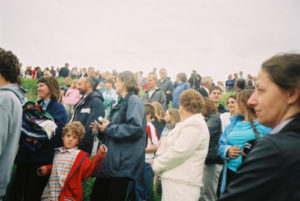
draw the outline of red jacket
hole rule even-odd
[[[106,156],[106,153],[102,153],[99,148],[99,150],[91,161],[89,158],[89,156],[86,152],[82,151],[79,152],[67,177],[65,181],[65,183],[59,196],[59,201],[64,201],[66,197],[70,200],[81,201],[83,196],[82,181],[83,180],[93,175],[97,172],[100,167]],[[46,165],[49,174],[52,167],[52,165]]]

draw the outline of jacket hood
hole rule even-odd
[[[1,91],[10,91],[14,93],[18,98],[20,101],[22,105],[27,102],[27,99],[25,95],[27,91],[23,88],[15,84],[10,84],[0,88]]]
[[[99,98],[103,103],[104,99],[101,93],[94,91],[90,93],[87,97],[87,99],[89,99],[93,97]]]

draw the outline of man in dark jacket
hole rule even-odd
[[[87,152],[91,154],[94,142],[94,136],[91,127],[90,129],[90,124],[96,120],[100,117],[104,117],[105,115],[103,103],[103,99],[102,95],[97,92],[93,91],[94,85],[95,84],[91,78],[83,77],[78,80],[78,88],[80,92],[83,96],[81,100],[74,106],[74,112],[71,118],[70,122],[75,121],[79,121],[84,125],[86,130],[86,134],[84,138],[80,143],[78,147],[82,150]]]
[[[167,110],[166,100],[166,96],[164,92],[159,88],[158,89],[157,84],[158,80],[156,74],[152,73],[150,73],[147,78],[148,87],[149,87],[147,91],[145,93],[142,99],[144,103],[146,103],[159,102],[162,106],[164,110]]]
[[[219,103],[222,93],[222,89],[218,86],[214,86],[209,89],[209,98],[211,98],[214,102],[217,109],[217,112],[222,114],[223,113],[228,112],[223,105]]]
[[[69,76],[69,71],[68,67],[69,69],[69,64],[67,63],[66,62],[65,66],[60,69],[59,73],[59,77],[63,77],[64,78]]]
[[[204,97],[208,97],[209,93],[209,89],[212,87],[213,83],[213,81],[211,77],[207,76],[206,76],[202,78],[201,82],[202,88],[201,86],[199,90],[198,90],[200,94]]]

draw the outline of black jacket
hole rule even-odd
[[[65,67],[62,67],[59,72],[59,77],[64,77],[62,78],[68,77],[69,73],[69,69]]]
[[[107,157],[105,159],[96,177],[113,178],[129,178],[141,182],[143,177],[144,164],[145,160],[146,128],[146,114],[144,104],[138,96],[130,92],[125,98],[120,100],[118,104],[112,109],[110,117],[110,124],[104,129],[104,143],[108,149]]]
[[[222,131],[222,126],[220,117],[214,112],[212,112],[205,118],[209,131],[210,137],[208,153],[206,159],[205,164],[223,164],[223,160],[221,158],[218,153],[219,143],[218,144]]]
[[[299,201],[300,199],[300,113],[277,134],[270,134],[260,139],[255,143],[254,147],[250,152],[245,161],[237,172],[237,176],[229,186],[219,201]]]
[[[89,154],[91,153],[94,140],[94,136],[90,127],[91,122],[93,122],[98,119],[99,116],[104,117],[105,113],[103,103],[103,98],[101,94],[97,92],[94,91],[89,94],[84,98],[84,96],[74,107],[74,113],[71,119],[71,121],[78,121],[82,123],[85,127],[86,131],[86,133],[83,140],[80,142],[78,147],[82,150],[88,152]]]
[[[208,97],[209,94],[208,93],[202,86],[199,90],[198,88],[198,92],[204,97]]]
[[[228,110],[226,110],[224,106],[221,104],[219,104],[218,109],[217,107],[218,113],[222,114],[223,113],[228,112]]]

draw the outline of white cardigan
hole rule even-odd
[[[171,131],[169,133],[163,145],[163,153],[155,159],[153,163],[153,167],[154,171],[160,175],[162,179],[169,180],[195,186],[202,186],[202,179],[204,164],[208,150],[209,140],[209,131],[203,116],[199,113],[193,115],[182,122],[178,125]]]

